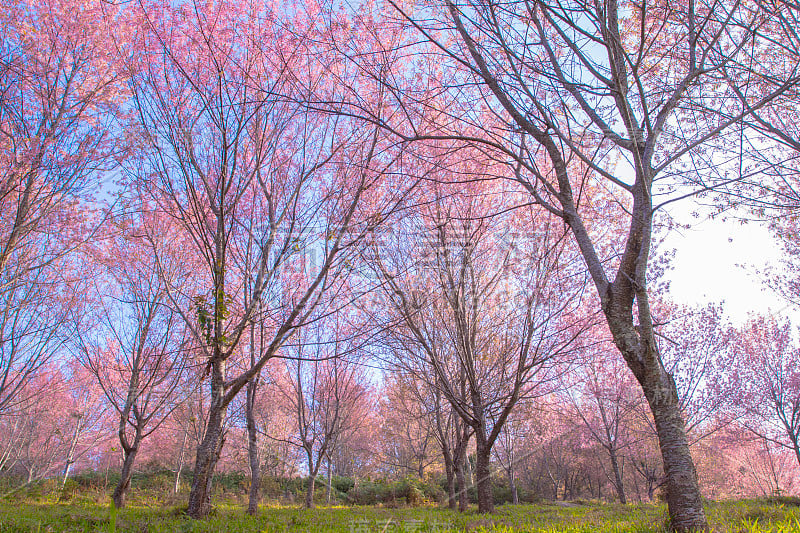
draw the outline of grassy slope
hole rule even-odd
[[[541,505],[501,506],[492,516],[483,516],[470,512],[462,515],[434,507],[391,509],[372,507],[347,507],[324,508],[308,511],[291,508],[264,508],[256,519],[244,516],[241,507],[219,506],[212,517],[202,521],[193,521],[185,517],[179,507],[149,507],[138,502],[116,514],[116,531],[211,532],[233,533],[241,531],[314,532],[330,531],[343,533],[419,531],[487,531],[508,533],[523,532],[664,532],[666,512],[663,506],[642,504],[625,506],[608,504],[570,505],[545,504]],[[42,501],[37,503],[23,502],[0,502],[0,532],[33,531],[113,531],[110,508],[88,500],[83,502],[61,503]],[[709,519],[717,532],[800,532],[800,506],[751,500],[708,504]]]

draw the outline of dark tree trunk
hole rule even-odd
[[[615,280],[603,290],[599,290],[606,319],[617,347],[642,388],[654,418],[666,477],[668,509],[673,530],[681,532],[708,530],[697,474],[689,449],[675,383],[664,367],[659,354],[646,288],[647,262],[650,250],[652,223],[652,206],[650,200],[651,175],[638,175],[632,192],[634,201],[626,247]],[[639,323],[634,324],[634,308]]]
[[[315,482],[316,474],[309,474],[308,479],[308,484],[305,499],[305,508],[309,509],[314,508],[314,500]]]
[[[479,432],[476,432],[476,460],[475,475],[477,479],[477,490],[478,512],[483,513],[490,513],[494,511],[494,507],[490,465],[490,457],[491,449],[486,441],[486,437]]]
[[[138,442],[131,447],[124,450],[124,459],[122,467],[120,480],[115,489],[112,496],[115,508],[120,509],[124,507],[126,503],[126,498],[130,485],[133,470],[133,466],[138,450]]]
[[[460,512],[465,512],[468,508],[469,503],[466,478],[465,476],[466,452],[470,437],[468,428],[465,424],[459,431],[453,455],[453,467],[456,484],[456,490],[458,497],[458,508]]]
[[[250,473],[250,487],[247,514],[252,516],[256,514],[258,510],[260,483],[260,472],[257,441],[257,435],[254,409],[256,392],[258,383],[256,377],[248,383],[246,391],[246,420],[248,436],[248,453]]]
[[[668,376],[668,380],[662,379],[660,388],[645,391],[655,422],[665,472],[667,499],[672,528],[677,531],[688,531],[707,530],[707,525],[696,470],[691,456],[685,431],[685,424],[680,411],[677,393],[674,383]]]
[[[191,518],[203,518],[211,512],[211,489],[213,476],[222,446],[222,417],[220,413],[210,414],[208,424],[204,438],[199,445],[197,450],[193,481],[190,492],[187,513]]]
[[[223,445],[223,421],[226,407],[223,403],[223,363],[215,362],[212,366],[212,396],[209,407],[207,423],[204,436],[197,449],[193,480],[189,497],[187,512],[188,516],[196,519],[206,517],[211,512],[211,489],[214,471]]]
[[[453,510],[457,509],[456,491],[453,452],[450,448],[450,444],[449,440],[445,434],[441,432],[442,453],[445,469],[447,483],[448,501],[448,507]]]
[[[456,489],[458,496],[458,510],[461,512],[465,512],[468,508],[469,503],[468,498],[468,490],[465,473],[464,472],[464,461],[462,457],[462,461],[454,463],[454,473],[456,481]]]
[[[457,508],[456,492],[455,477],[452,458],[448,452],[445,457],[445,469],[447,486],[448,500],[448,506],[450,509],[455,511]]]

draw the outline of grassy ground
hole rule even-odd
[[[219,505],[208,519],[200,521],[187,519],[180,506],[149,506],[141,500],[115,513],[106,505],[87,499],[67,503],[42,500],[36,502],[0,501],[0,533],[30,531],[205,532],[335,532],[350,533],[383,532],[431,532],[466,531],[508,533],[527,532],[660,532],[666,529],[666,509],[658,505],[571,504],[509,505],[500,506],[495,514],[484,516],[471,512],[460,514],[432,506],[424,507],[390,509],[377,507],[340,507],[320,508],[309,511],[286,507],[263,507],[257,517],[245,517],[241,507],[230,504]],[[750,500],[707,504],[707,512],[716,532],[800,532],[800,502],[788,500],[780,501]]]

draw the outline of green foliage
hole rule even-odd
[[[337,476],[333,476],[331,482],[332,487],[337,491],[345,494],[349,492],[355,486],[355,482],[353,478],[347,477]]]
[[[80,486],[78,482],[74,479],[67,479],[63,486],[60,489],[60,494],[59,499],[62,501],[70,501],[75,498],[79,494],[80,490]]]
[[[406,505],[417,506],[433,502],[440,503],[446,499],[446,493],[437,483],[409,477],[398,481],[377,480],[373,481],[359,481],[357,485],[347,492],[347,499],[348,503],[359,505],[372,505],[381,504],[386,506],[395,507]]]
[[[110,504],[110,513],[108,527],[108,533],[116,533],[117,509],[113,501]]]
[[[766,499],[767,503],[777,505],[796,506],[800,506],[800,497],[796,496],[773,496]]]
[[[300,478],[265,478],[262,483],[266,505],[256,517],[245,516],[248,485],[246,476],[238,473],[219,474],[214,477],[214,511],[208,519],[194,522],[185,515],[187,493],[173,494],[174,473],[166,469],[135,474],[127,508],[115,510],[110,503],[110,494],[116,482],[110,473],[107,486],[104,474],[93,473],[75,476],[69,483],[69,501],[63,499],[57,479],[39,482],[0,501],[0,533],[29,531],[210,532],[262,531],[277,532],[425,531],[440,532],[471,531],[489,533],[555,532],[568,533],[659,533],[667,531],[667,512],[664,504],[637,504],[625,505],[596,502],[557,502],[517,505],[500,505],[493,515],[478,515],[474,509],[460,515],[442,507],[446,494],[435,481],[410,478],[395,481],[379,480],[370,481],[339,477],[333,479],[334,496],[341,502],[372,501],[374,506],[335,507],[306,510],[296,508],[302,503],[307,480]],[[719,533],[784,533],[800,531],[800,498],[783,497],[766,499],[705,503],[711,526]],[[325,482],[319,478],[317,503],[324,506]],[[285,506],[287,494],[292,496],[293,505]],[[502,487],[496,497],[503,497]]]
[[[472,511],[460,514],[433,505],[392,509],[384,507],[339,507],[304,510],[291,507],[264,507],[257,517],[248,517],[243,513],[244,501],[218,504],[212,516],[205,520],[195,521],[188,519],[183,512],[186,507],[168,507],[138,502],[115,512],[108,503],[93,505],[70,503],[29,503],[12,505],[7,502],[0,502],[0,533],[24,531],[92,531],[211,532],[226,531],[310,532],[393,531],[445,532],[468,531],[491,533],[515,533],[530,532],[553,533],[660,533],[666,531],[666,508],[662,505],[577,504],[503,505],[493,515],[480,515]],[[708,503],[707,510],[713,529],[720,533],[784,533],[800,531],[800,509],[763,500]]]
[[[224,322],[230,314],[229,305],[232,301],[231,296],[226,294],[219,288],[214,302],[209,302],[205,296],[198,295],[193,298],[199,328],[202,333],[207,344],[211,345],[214,340],[215,311],[213,306],[216,306],[216,310],[217,318],[220,322]],[[219,340],[223,345],[228,344],[229,340],[223,335]]]
[[[194,297],[194,305],[196,309],[198,323],[200,331],[202,332],[207,344],[211,344],[214,324],[213,313],[210,309],[207,301],[205,297],[200,295]]]

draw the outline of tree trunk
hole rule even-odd
[[[329,454],[327,460],[327,476],[326,499],[326,503],[329,507],[331,503],[332,491],[332,480],[331,459]]]
[[[494,511],[494,507],[490,465],[490,457],[491,449],[486,441],[485,436],[480,434],[480,432],[476,432],[476,462],[475,475],[477,478],[477,489],[478,513],[489,513]]]
[[[512,503],[516,505],[520,503],[519,501],[518,490],[515,479],[513,468],[513,463],[509,465],[507,471],[508,477],[510,489],[511,489]]]
[[[616,345],[642,388],[654,419],[666,478],[668,507],[672,529],[679,532],[708,531],[708,525],[703,507],[696,470],[689,450],[675,382],[664,368],[658,352],[647,295],[644,289],[646,260],[649,249],[649,233],[652,223],[647,194],[638,193],[634,195],[634,217],[632,221],[625,256],[632,265],[622,265],[612,286],[606,293],[607,300],[604,311]],[[642,324],[634,325],[632,313],[634,294],[639,318]],[[643,286],[634,291],[632,279],[640,279]],[[632,249],[638,253],[635,258]]]
[[[115,489],[112,496],[113,501],[116,508],[120,509],[124,507],[126,503],[126,498],[130,485],[133,469],[132,469],[138,450],[138,443],[136,443],[131,448],[124,451],[125,455],[120,476],[120,480]]]
[[[468,509],[469,501],[468,497],[467,484],[464,471],[467,460],[466,456],[466,452],[469,441],[469,436],[468,429],[465,427],[460,430],[453,455],[453,467],[456,484],[456,489],[458,496],[458,510],[463,513]]]
[[[257,436],[254,409],[256,390],[258,383],[256,377],[248,383],[246,391],[246,421],[248,436],[248,451],[250,474],[250,485],[248,506],[246,511],[248,515],[255,515],[258,509],[260,482],[260,473],[257,443]]]
[[[468,490],[464,469],[464,461],[462,457],[461,462],[454,463],[454,472],[456,483],[456,489],[458,496],[458,510],[463,513],[468,509],[469,502],[468,499]]]
[[[305,499],[305,508],[310,509],[314,508],[314,500],[315,482],[316,474],[310,473],[308,477],[308,484]]]
[[[211,489],[213,476],[223,443],[223,424],[225,409],[222,400],[223,377],[222,364],[214,363],[212,369],[212,396],[209,407],[207,423],[204,436],[197,449],[193,480],[189,497],[187,512],[188,516],[196,519],[206,517],[211,510]]]
[[[464,459],[464,465],[467,484],[468,487],[472,487],[475,485],[475,481],[473,473],[472,464],[469,458],[465,452]]]
[[[184,464],[185,448],[188,437],[188,430],[184,429],[184,436],[180,450],[179,455],[174,487],[174,492],[176,495],[179,491],[181,474]]]
[[[672,528],[677,531],[700,531],[708,529],[700,492],[698,478],[690,452],[678,401],[677,391],[671,378],[662,373],[661,386],[645,391],[654,419],[664,466],[666,480],[667,500]]]
[[[445,469],[447,486],[448,500],[448,506],[450,509],[455,511],[457,508],[456,491],[455,478],[452,458],[449,453],[445,455]]]
[[[614,482],[617,496],[621,504],[626,504],[627,502],[622,477],[618,462],[617,451],[615,446],[610,446],[609,452],[612,469],[614,476]]]
[[[67,456],[61,486],[62,491],[66,485],[72,465],[75,461],[75,452],[82,428],[83,415],[81,414],[74,415],[77,419],[76,426],[70,445]]]

